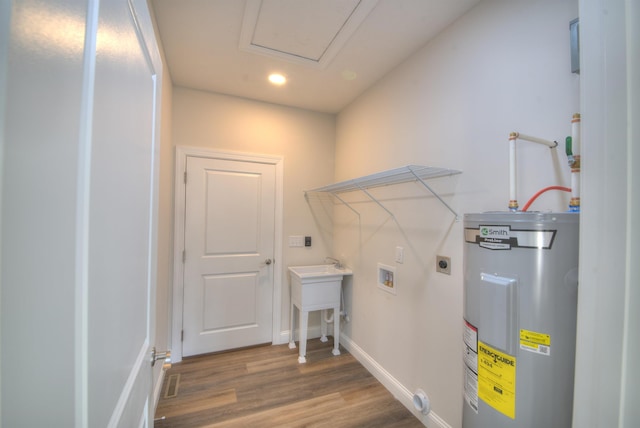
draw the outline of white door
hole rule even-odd
[[[113,0],[100,3],[97,30],[90,155],[84,170],[89,198],[86,202],[87,248],[85,265],[87,278],[86,314],[86,344],[88,426],[153,426],[153,380],[150,357],[154,339],[155,313],[157,199],[157,104],[161,82],[157,80],[161,71],[146,3],[142,1]]]
[[[275,168],[274,164],[188,156],[187,160],[185,226],[183,337],[183,355],[187,356],[230,349],[272,341],[273,272],[275,211]]]
[[[93,427],[137,427],[153,425],[152,373],[150,351],[153,344],[157,200],[157,121],[161,65],[146,0],[30,0],[8,1],[0,1],[0,133],[2,172],[2,261],[2,368],[2,426]]]

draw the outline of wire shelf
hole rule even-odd
[[[451,169],[417,165],[409,165],[352,179],[305,191],[305,195],[309,193],[329,193],[335,196],[340,193],[355,191],[362,191],[370,198],[393,216],[393,214],[388,210],[374,197],[366,189],[404,183],[414,181],[418,181],[422,184],[435,196],[458,218],[458,214],[436,193],[426,184],[425,180],[461,174],[461,171]],[[338,197],[339,200],[353,210],[346,202]]]

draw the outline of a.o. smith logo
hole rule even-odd
[[[480,234],[482,238],[495,238],[508,239],[510,236],[510,226],[480,226]]]

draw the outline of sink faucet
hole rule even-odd
[[[326,257],[325,260],[325,262],[329,260],[333,262],[335,266],[336,269],[342,269],[343,267],[340,261],[339,260],[332,257]]]

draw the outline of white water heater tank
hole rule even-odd
[[[572,419],[578,278],[579,213],[497,212],[465,215],[464,272],[464,379],[463,428],[530,428],[539,427],[570,428]]]

